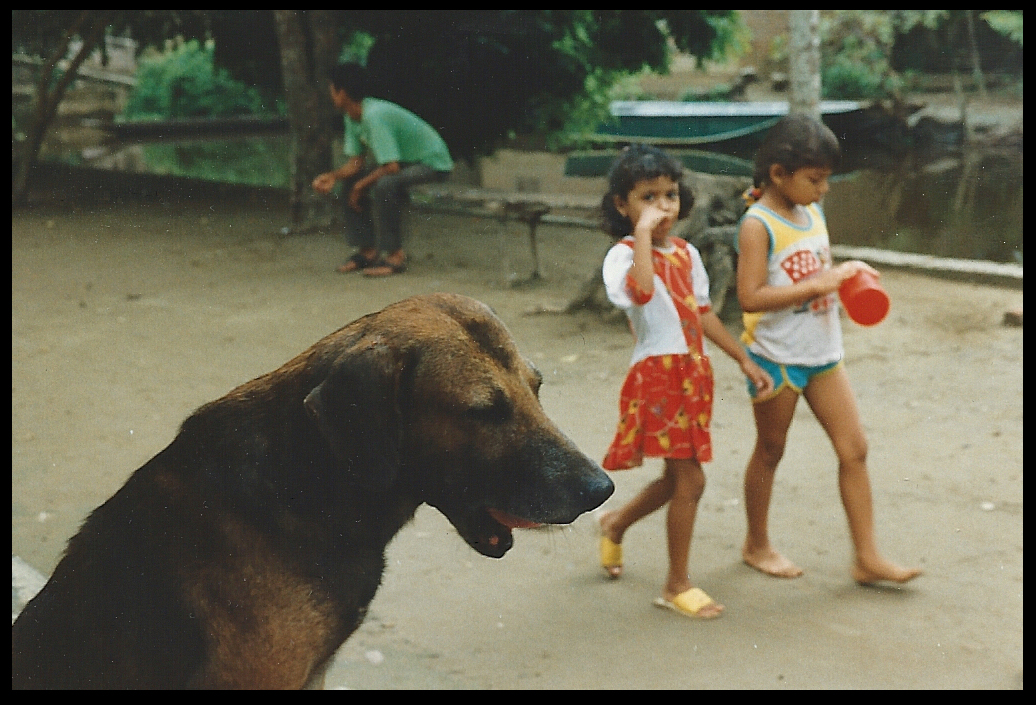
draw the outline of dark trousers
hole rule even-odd
[[[402,164],[400,171],[394,174],[384,176],[369,187],[360,202],[361,212],[354,211],[348,204],[348,198],[355,183],[370,173],[371,169],[364,170],[343,182],[342,194],[345,199],[344,217],[347,234],[352,244],[360,248],[373,248],[390,253],[402,249],[402,211],[409,201],[408,188],[417,184],[446,181],[450,173],[435,170],[423,164]]]

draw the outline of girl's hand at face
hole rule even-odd
[[[635,225],[634,236],[639,235],[653,237],[655,232],[662,223],[672,218],[672,212],[652,203],[645,206],[641,212],[638,220]]]

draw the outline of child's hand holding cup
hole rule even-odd
[[[890,307],[890,300],[888,295],[880,285],[876,272],[869,267],[860,267],[854,275],[844,280],[839,288],[839,297],[850,318],[859,325],[870,326],[880,323],[886,316]]]

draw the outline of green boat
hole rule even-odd
[[[593,135],[586,135],[589,141],[604,143],[646,142],[671,147],[693,147],[713,150],[732,142],[758,141],[766,131],[788,113],[789,105],[786,101],[705,102],[653,101],[614,101],[610,104],[611,120],[600,125]],[[863,105],[856,101],[821,101],[820,108],[824,122],[837,131],[863,112]]]
[[[593,134],[584,135],[584,141],[595,149],[572,153],[565,162],[566,176],[596,177],[604,175],[618,153],[614,148],[629,143],[649,143],[664,147],[692,171],[737,176],[751,176],[753,169],[749,158],[761,142],[765,132],[789,112],[789,104],[785,101],[710,102],[645,101],[614,101],[609,105],[612,119],[600,125]],[[821,101],[822,120],[838,134],[843,135],[856,129],[865,113],[864,105],[856,101]]]

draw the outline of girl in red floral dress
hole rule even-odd
[[[679,163],[657,148],[635,144],[625,150],[609,171],[609,190],[602,201],[606,230],[619,240],[607,254],[602,271],[609,299],[626,312],[636,340],[631,366],[620,394],[620,422],[602,466],[609,471],[641,466],[644,457],[664,457],[663,474],[620,509],[601,514],[601,564],[613,579],[622,573],[621,542],[625,531],[634,523],[668,503],[667,530],[669,573],[656,604],[687,616],[717,618],[724,608],[693,583],[687,573],[688,557],[698,503],[706,483],[701,464],[712,459],[710,426],[713,392],[712,368],[702,345],[706,336],[737,362],[762,395],[772,390],[772,381],[728,331],[710,307],[708,278],[697,249],[669,233],[675,222],[689,213],[694,197],[681,181],[682,169]]]

